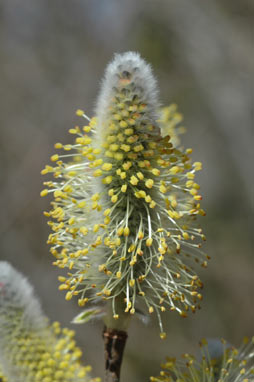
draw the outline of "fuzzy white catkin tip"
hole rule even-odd
[[[23,311],[24,324],[31,329],[37,329],[45,327],[45,321],[39,301],[36,299],[33,287],[23,275],[15,270],[8,262],[2,261],[0,263],[0,337],[4,328],[2,325],[7,316],[4,313],[10,315],[12,311],[14,315],[16,311]]]
[[[136,95],[139,98],[140,102],[144,102],[147,106],[146,116],[151,118],[151,123],[155,121],[158,117],[158,110],[159,106],[158,101],[158,93],[157,84],[153,74],[151,66],[146,61],[142,59],[139,53],[133,52],[132,51],[121,54],[115,54],[114,58],[106,69],[99,97],[97,103],[96,114],[98,118],[98,126],[101,130],[108,117],[109,107],[110,103],[112,103],[112,99],[119,91],[125,87],[127,83],[131,83],[133,88],[131,93]]]

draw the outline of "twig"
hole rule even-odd
[[[110,328],[104,327],[103,336],[104,341],[105,357],[105,382],[120,382],[120,373],[123,354],[126,341],[128,336],[126,332]]]

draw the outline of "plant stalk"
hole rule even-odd
[[[105,326],[103,332],[104,345],[105,357],[105,382],[120,382],[120,373],[123,355],[124,350],[127,338],[128,337],[127,332],[121,330],[113,329],[109,328]]]

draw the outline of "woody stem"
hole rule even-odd
[[[104,345],[105,357],[105,382],[120,382],[120,374],[122,359],[126,341],[128,336],[126,332],[120,330],[108,328],[105,325],[103,332]]]

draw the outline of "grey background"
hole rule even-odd
[[[7,0],[0,2],[0,123],[0,150],[1,258],[9,261],[28,276],[35,286],[46,314],[53,320],[59,320],[65,326],[79,310],[74,301],[66,302],[63,293],[58,291],[57,271],[51,264],[53,259],[45,242],[49,231],[42,211],[49,209],[49,199],[39,197],[43,179],[40,172],[54,152],[54,142],[68,143],[71,138],[67,132],[78,120],[74,113],[77,108],[84,108],[88,114],[92,115],[104,69],[115,52],[138,51],[153,66],[160,88],[160,99],[165,106],[175,101],[183,113],[188,131],[183,137],[183,144],[194,149],[194,159],[202,161],[204,169],[198,177],[204,199],[203,205],[208,215],[200,220],[208,239],[205,250],[213,257],[208,268],[199,272],[205,284],[202,310],[184,319],[173,313],[165,313],[164,318],[168,333],[167,341],[160,341],[156,319],[145,326],[136,319],[131,326],[122,372],[122,380],[135,382],[148,381],[149,376],[159,373],[159,364],[166,355],[179,355],[184,352],[196,352],[198,340],[203,337],[224,337],[237,346],[244,335],[254,335],[253,278],[253,166],[253,90],[254,59],[253,36],[254,4],[252,0],[135,0]],[[94,375],[103,376],[102,322],[95,322],[77,328],[77,342],[84,350],[84,360],[93,366]]]

